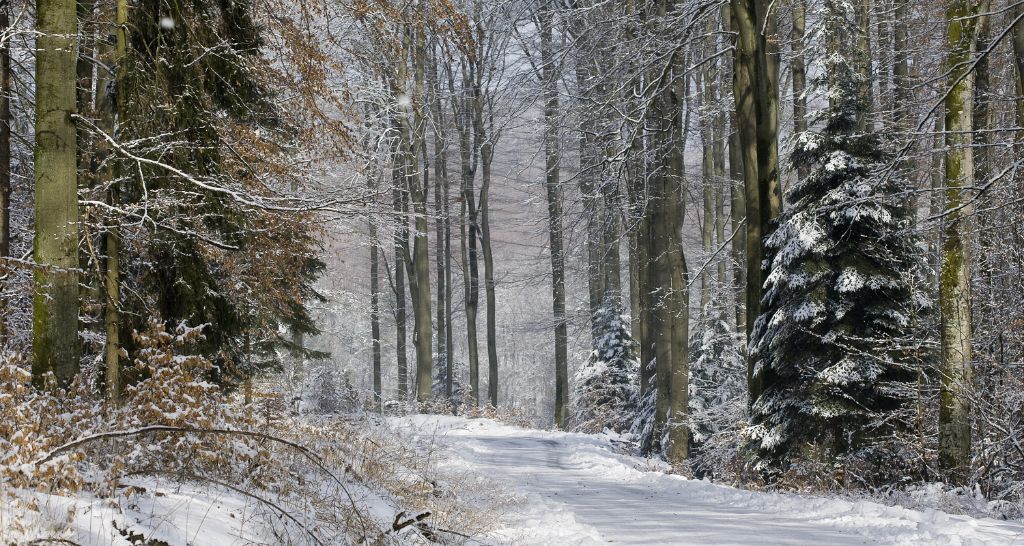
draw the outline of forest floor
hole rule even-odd
[[[440,458],[440,470],[480,474],[517,500],[502,508],[503,527],[483,538],[486,543],[536,544],[836,544],[922,544],[979,545],[1014,544],[1024,546],[1024,522],[1008,522],[951,515],[935,510],[917,511],[868,501],[747,491],[670,474],[667,466],[623,454],[612,437],[532,430],[508,426],[489,420],[425,415],[389,419],[388,427],[430,449],[432,457]]]

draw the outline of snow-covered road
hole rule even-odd
[[[508,492],[523,498],[505,516],[508,527],[486,540],[519,544],[807,544],[965,544],[1013,544],[1024,546],[1024,523],[974,519],[935,511],[922,512],[861,501],[750,492],[666,474],[644,460],[617,454],[604,437],[520,429],[488,421],[432,416],[416,416],[396,420],[391,423],[424,440],[430,438],[448,448],[444,465],[456,470],[476,472],[508,488]]]

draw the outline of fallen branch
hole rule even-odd
[[[396,515],[391,529],[388,533],[400,531],[406,527],[418,523],[431,515],[431,512],[427,511],[401,522],[401,518],[407,513],[403,511]]]

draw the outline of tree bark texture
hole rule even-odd
[[[36,227],[34,245],[35,268],[34,275],[35,292],[33,310],[33,375],[38,384],[46,373],[53,372],[59,384],[67,386],[79,370],[78,317],[79,313],[78,258],[79,224],[77,189],[77,148],[74,116],[76,112],[76,2],[72,0],[39,0],[37,4],[36,110],[35,185],[35,215]]]

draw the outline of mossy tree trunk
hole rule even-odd
[[[974,85],[974,75],[969,66],[976,50],[977,14],[987,12],[987,3],[973,0],[955,0],[949,6],[947,14],[948,25],[946,66],[951,86],[945,99],[945,157],[946,211],[942,233],[942,260],[939,282],[941,369],[939,430],[939,459],[941,467],[953,482],[965,483],[969,474],[971,451],[971,385],[973,381],[972,352],[972,323],[970,286],[971,270],[970,233],[973,214],[974,159],[972,145]]]
[[[35,185],[35,224],[34,256],[36,264],[34,275],[35,290],[33,316],[33,376],[38,383],[47,372],[54,372],[59,384],[67,385],[78,372],[80,347],[78,336],[79,297],[78,270],[79,215],[77,189],[77,148],[74,118],[76,111],[76,2],[72,0],[38,0],[37,7],[36,109]]]

